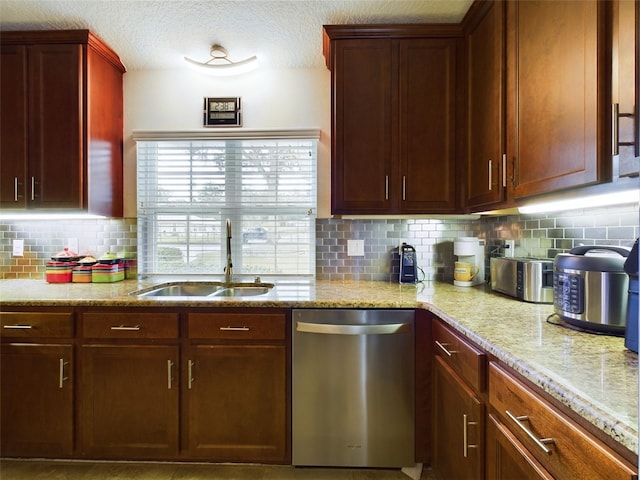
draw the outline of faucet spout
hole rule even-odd
[[[226,223],[226,265],[224,270],[225,276],[224,283],[229,285],[232,281],[232,266],[231,243],[232,233],[231,220],[227,218]]]

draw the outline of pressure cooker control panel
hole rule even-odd
[[[584,279],[581,275],[565,273],[556,271],[554,274],[554,307],[566,313],[578,314],[582,314],[584,310]]]

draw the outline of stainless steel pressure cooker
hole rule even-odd
[[[630,251],[622,247],[596,246],[575,247],[565,254],[558,254],[554,260],[554,310],[559,317],[569,323],[587,330],[622,335],[625,331],[627,312],[628,277],[623,268],[625,260]]]

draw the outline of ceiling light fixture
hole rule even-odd
[[[635,203],[640,201],[640,195],[637,189],[585,197],[541,203],[518,207],[519,213],[523,213],[527,214],[534,213],[540,213],[564,210],[609,206],[630,203]]]
[[[212,46],[210,51],[211,59],[204,63],[193,60],[187,57],[183,57],[190,67],[199,72],[217,76],[231,76],[246,73],[258,67],[259,63],[258,59],[255,55],[244,60],[234,62],[229,59],[227,50],[221,46],[216,44]]]

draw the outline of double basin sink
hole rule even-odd
[[[155,298],[170,299],[183,298],[181,299],[205,298],[209,299],[235,297],[235,298],[250,297],[265,295],[272,291],[275,285],[270,283],[261,283],[257,282],[251,283],[230,283],[211,281],[212,282],[192,281],[184,281],[180,282],[171,282],[160,284],[147,288],[133,292],[129,295],[134,295],[140,298]]]

